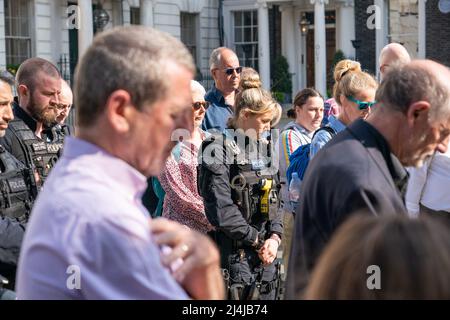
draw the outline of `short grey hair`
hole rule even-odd
[[[197,92],[203,95],[203,97],[206,93],[206,91],[205,88],[200,83],[194,80],[191,80],[191,91],[192,93]]]
[[[228,49],[225,47],[219,47],[215,49],[211,52],[210,59],[209,58],[210,71],[212,71],[214,69],[219,68],[219,66],[221,63],[221,54],[223,50]]]
[[[130,94],[133,105],[140,111],[147,104],[152,104],[168,95],[171,84],[168,80],[167,67],[171,62],[185,68],[194,74],[195,68],[193,58],[187,49],[179,40],[168,34],[149,27],[139,26],[129,26],[125,27],[117,27],[99,34],[82,58],[76,71],[74,95],[77,108],[77,119],[79,127],[88,127],[94,125],[97,119],[102,112],[111,93],[122,88]]]
[[[399,111],[405,114],[408,110],[410,105],[416,102],[423,100],[429,102],[432,107],[430,110],[430,121],[434,122],[445,117],[450,116],[450,94],[447,85],[440,80],[431,72],[425,68],[408,64],[394,64],[387,74],[384,80],[379,87],[376,94],[376,101],[384,105],[393,110]]]
[[[7,84],[13,88],[15,85],[15,79],[13,75],[6,70],[2,70],[1,72],[0,70],[0,81],[1,81]]]

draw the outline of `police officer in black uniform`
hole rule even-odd
[[[0,256],[0,299],[15,298],[13,292],[5,289],[14,289],[15,275],[21,245],[25,229],[34,199],[35,190],[36,188],[33,171],[26,167],[12,155],[0,144]],[[12,99],[12,87],[14,84],[14,79],[3,74],[0,74],[0,137],[4,135],[9,122],[13,119],[13,115],[11,107]]]
[[[41,186],[58,159],[63,145],[64,135],[61,131],[55,130],[56,118],[58,114],[59,98],[61,91],[61,78],[58,69],[47,60],[39,58],[30,58],[22,63],[18,70],[16,77],[17,83],[18,101],[14,103],[13,110],[15,119],[10,122],[5,137],[0,141],[4,148],[12,154],[26,166],[35,169],[37,183]]]
[[[199,160],[198,175],[198,186],[200,195],[204,198],[206,216],[215,229],[211,234],[221,251],[222,266],[229,291],[229,298],[244,300],[250,299],[261,300],[276,299],[279,282],[279,261],[276,257],[283,231],[282,218],[278,213],[279,203],[279,189],[278,168],[272,161],[271,145],[262,138],[263,133],[268,131],[274,122],[278,122],[282,109],[261,86],[258,78],[240,82],[243,89],[237,96],[235,103],[235,116],[229,120],[225,135],[215,134],[203,142]]]

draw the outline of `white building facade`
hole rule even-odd
[[[58,66],[66,78],[70,78],[78,58],[91,42],[96,28],[97,18],[107,24],[101,29],[106,30],[118,25],[141,24],[148,25],[169,33],[183,41],[187,45],[194,57],[199,72],[205,74],[209,73],[208,63],[210,52],[220,45],[219,32],[219,0],[73,0],[0,0],[0,68],[16,69],[19,64],[27,58],[36,56],[48,59]],[[95,10],[100,7],[108,14],[106,19],[104,12],[99,16]]]
[[[323,94],[327,96],[327,79],[329,63],[336,51],[341,50],[346,57],[355,58],[355,52],[351,41],[355,39],[354,0],[225,0],[223,13],[225,29],[225,45],[235,49],[241,60],[251,62],[258,61],[249,66],[258,66],[263,83],[268,88],[270,81],[269,31],[268,10],[276,6],[281,12],[281,53],[288,60],[293,86],[293,93],[304,87],[313,86]],[[251,39],[248,30],[252,30]],[[306,20],[307,24],[300,24]],[[249,46],[254,47],[249,51]],[[247,50],[243,50],[247,46]]]
[[[445,2],[441,0],[218,0],[0,0],[0,68],[16,69],[21,62],[30,57],[38,56],[49,60],[58,65],[65,79],[71,79],[78,58],[91,42],[95,32],[108,29],[118,25],[141,24],[151,26],[171,34],[185,43],[193,55],[198,69],[197,76],[208,89],[211,85],[208,62],[211,51],[221,45],[232,48],[237,54],[242,65],[256,68],[260,73],[264,87],[272,89],[271,61],[274,57],[273,46],[280,47],[275,55],[283,55],[287,60],[292,82],[292,94],[305,87],[313,86],[326,96],[330,93],[331,68],[335,52],[341,50],[347,58],[358,59],[364,64],[368,59],[368,54],[378,65],[378,55],[382,47],[390,42],[402,42],[414,57],[426,57],[426,27],[429,22],[426,18],[426,9]],[[371,20],[378,27],[369,31]],[[372,67],[367,69],[377,72],[377,65]],[[370,19],[374,15],[378,18],[374,21]],[[374,36],[368,43],[371,32]],[[361,41],[363,45],[355,51]],[[376,8],[377,12],[370,10]]]

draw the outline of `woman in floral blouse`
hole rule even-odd
[[[164,169],[158,178],[166,194],[164,199],[163,216],[169,219],[174,220],[200,232],[205,233],[214,229],[206,218],[204,210],[203,199],[198,193],[197,188],[197,158],[199,147],[206,136],[206,132],[202,131],[200,127],[204,117],[208,104],[204,99],[205,90],[201,84],[193,80],[191,83],[194,130],[191,134],[189,138],[177,144],[168,160],[166,161]]]

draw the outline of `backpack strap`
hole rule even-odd
[[[319,131],[325,131],[327,132],[332,136],[330,137],[334,137],[337,133],[333,128],[327,125],[328,126],[324,126],[315,131],[315,132],[312,139],[314,139],[314,138]]]

